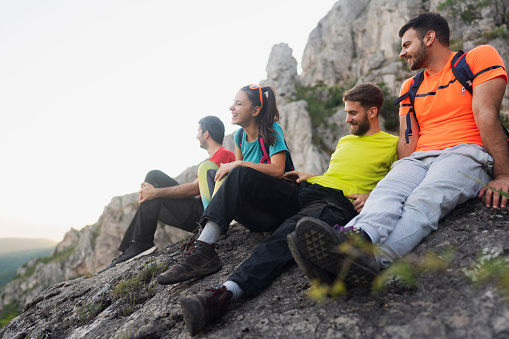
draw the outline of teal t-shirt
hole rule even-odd
[[[260,146],[260,143],[256,140],[252,142],[247,142],[247,134],[243,132],[242,143],[242,152],[243,160],[256,163],[259,163],[263,156],[263,152]],[[283,130],[279,124],[280,123],[274,122],[272,127],[276,132],[276,141],[273,146],[269,146],[269,158],[273,155],[282,151],[289,152],[284,140]],[[238,136],[240,129],[234,133],[234,141],[237,147],[241,148],[238,142]]]

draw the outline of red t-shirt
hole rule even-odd
[[[229,163],[235,161],[235,156],[233,152],[229,150],[224,147],[219,148],[209,160],[215,163],[219,166],[220,166],[222,162],[224,164]]]
[[[452,53],[443,70],[431,76],[424,70],[424,80],[419,87],[415,101],[415,112],[420,130],[416,151],[440,150],[461,144],[475,144],[482,145],[480,134],[475,122],[472,107],[472,97],[469,92],[465,90],[459,81],[450,82],[455,79],[451,69],[451,61],[456,53]],[[490,70],[478,75],[473,82],[473,88],[482,83],[498,77],[504,77],[507,83],[507,75],[504,64],[496,49],[488,45],[483,45],[475,48],[466,54],[466,61],[474,75],[492,66],[500,66],[504,67]],[[410,107],[410,99],[406,98],[401,103],[399,115],[406,115]],[[411,82],[411,77],[402,84],[400,95],[408,92]]]

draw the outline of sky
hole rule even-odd
[[[113,197],[136,192],[148,171],[158,168],[173,177],[208,157],[195,138],[199,118],[216,114],[224,123],[228,134],[238,127],[231,125],[229,108],[236,93],[242,86],[264,80],[269,55],[273,45],[283,42],[289,45],[299,65],[309,34],[337,1],[272,0],[244,1],[215,0],[176,1],[164,0],[0,0],[0,237],[49,238],[59,242],[70,228],[80,229],[97,221],[103,210]]]

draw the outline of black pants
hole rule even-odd
[[[252,169],[243,167],[239,167],[231,171],[226,180],[217,192],[202,216],[200,222],[203,226],[207,220],[215,221],[225,232],[233,218],[253,231],[275,231],[272,236],[262,242],[228,279],[237,283],[248,297],[256,296],[278,276],[286,264],[294,260],[287,244],[286,236],[294,231],[298,220],[306,216],[316,217],[332,225],[337,224],[344,225],[357,214],[349,200],[343,196],[343,191],[304,182],[300,184],[282,179],[277,179]]]
[[[197,227],[197,223],[203,211],[203,206],[200,197],[193,197],[189,198],[163,198],[151,200],[142,203],[131,222],[127,230],[119,247],[119,251],[124,252],[129,244],[133,241],[148,243],[153,242],[158,222],[159,221],[186,231],[192,231]],[[178,185],[178,182],[159,170],[149,171],[144,180],[157,188],[170,187]]]

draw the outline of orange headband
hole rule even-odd
[[[249,84],[249,88],[253,90],[254,90],[258,89],[259,90],[260,100],[261,105],[260,106],[260,110],[262,109],[263,105],[263,101],[262,88],[258,85],[251,84],[250,86]]]

